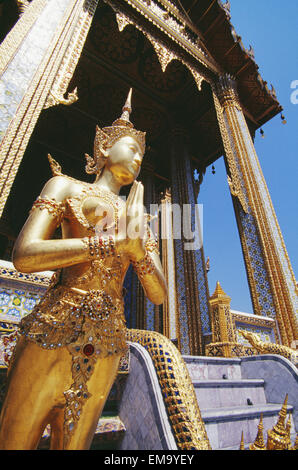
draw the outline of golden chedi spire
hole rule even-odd
[[[210,298],[210,300],[215,299],[223,298],[226,299],[230,299],[229,297],[224,291],[221,286],[219,281],[217,281],[215,290],[213,294]]]
[[[258,427],[257,437],[256,438],[253,444],[252,443],[249,447],[250,450],[266,450],[266,446],[264,441],[263,432],[264,427],[263,426],[263,414],[261,414],[260,421]]]
[[[244,438],[244,434],[242,430],[241,439],[240,446],[239,450],[245,450]]]
[[[288,440],[287,431],[285,423],[286,418],[287,414],[287,406],[288,396],[287,394],[285,400],[279,415],[279,417],[277,422],[273,429],[268,431],[267,436],[268,436],[267,441],[267,450],[284,450],[288,449]]]

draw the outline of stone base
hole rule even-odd
[[[225,358],[234,357],[251,356],[257,354],[257,351],[253,347],[234,342],[220,342],[218,343],[210,343],[206,346],[205,355],[211,357],[227,357]]]

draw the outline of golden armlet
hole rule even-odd
[[[45,209],[52,215],[54,215],[58,219],[56,224],[60,224],[63,218],[64,214],[64,207],[63,203],[59,202],[57,202],[54,198],[50,198],[46,196],[43,197],[39,196],[34,202],[30,212],[31,213],[36,209],[41,209],[39,210]]]

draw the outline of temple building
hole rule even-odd
[[[257,421],[263,412],[264,428],[270,429],[288,393],[288,411],[293,418],[292,438],[297,422],[296,354],[298,308],[296,280],[254,145],[255,132],[283,110],[274,91],[259,74],[252,49],[246,49],[232,25],[229,3],[217,0],[5,0],[0,3],[0,323],[0,334],[3,338],[15,331],[21,318],[31,311],[49,285],[52,272],[24,274],[17,271],[11,261],[12,248],[36,198],[52,175],[48,154],[58,162],[64,173],[79,180],[93,182],[84,170],[84,155],[92,153],[96,125],[103,127],[110,124],[119,113],[129,89],[133,89],[132,119],[136,128],[146,132],[146,150],[139,179],[144,183],[146,209],[152,216],[151,227],[157,239],[168,288],[167,300],[158,307],[148,300],[133,269],[129,268],[125,281],[125,315],[132,349],[130,358],[124,360],[115,395],[121,395],[121,423],[114,421],[119,435],[126,429],[126,436],[118,448],[136,449],[146,445],[138,440],[139,428],[132,419],[139,406],[133,397],[133,372],[149,366],[148,353],[157,377],[148,394],[148,423],[153,450],[159,441],[160,449],[236,448],[243,430],[246,445],[253,442],[257,431]],[[254,314],[231,310],[229,293],[224,292],[224,278],[211,293],[208,284],[208,263],[202,242],[198,196],[205,172],[219,157],[224,159],[242,250]],[[162,400],[165,381],[152,350],[171,354],[180,368],[176,385],[167,382],[167,395],[188,384],[187,373],[191,376],[190,395],[198,400],[191,410],[197,431],[180,429],[166,399],[156,420],[151,400]],[[226,404],[218,398],[218,389],[228,390],[229,381],[239,410],[237,419],[231,419],[233,403]],[[5,371],[9,353],[6,341],[0,347],[0,365]],[[277,374],[283,383],[277,393],[269,378]],[[229,436],[224,425],[236,420],[239,425]],[[112,446],[98,436],[99,445]],[[145,370],[143,381],[148,384],[149,371]],[[207,403],[208,389],[214,406]],[[219,414],[220,407],[231,411]]]

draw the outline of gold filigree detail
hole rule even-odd
[[[127,330],[127,340],[140,344],[148,351],[154,364],[169,417],[178,448],[181,450],[210,450],[211,448],[202,418],[191,379],[185,363],[178,350],[169,339],[158,333],[150,331],[140,330]]]
[[[57,96],[54,92],[50,92],[45,105],[43,109],[46,109],[50,107],[60,105],[60,104],[69,106],[70,105],[76,102],[79,98],[77,92],[77,88],[75,88],[72,92],[68,93],[66,98],[62,95]]]
[[[98,0],[87,0],[81,9],[80,15],[77,21],[75,29],[70,39],[69,43],[62,60],[54,82],[47,98],[44,108],[47,109],[47,108],[61,104],[68,106],[76,102],[79,98],[77,92],[77,88],[67,94],[67,98],[64,97],[67,91],[68,86],[80,57],[98,2]]]
[[[254,443],[249,446],[249,450],[266,450],[266,446],[264,441],[263,432],[264,427],[263,426],[263,415],[261,414],[260,420],[259,422],[257,435],[255,440]]]
[[[49,159],[50,166],[53,176],[61,176],[62,174],[62,169],[59,163],[49,154],[48,155],[48,161]]]
[[[18,8],[20,16],[24,14],[25,11],[30,4],[32,0],[16,0],[16,1]]]
[[[260,337],[255,333],[250,332],[241,330],[238,332],[261,354],[277,354],[282,356],[290,360],[293,364],[298,365],[298,352],[293,349],[283,345],[261,341]]]
[[[287,414],[287,407],[288,395],[287,395],[281,410],[279,414],[278,420],[276,424],[272,429],[268,431],[267,436],[268,436],[267,441],[267,450],[287,450],[289,447],[289,442],[287,430],[285,426],[285,422]]]
[[[201,91],[202,83],[205,79],[202,75],[202,74],[198,72],[195,68],[188,65],[183,62],[187,67],[190,71],[192,74],[197,86],[198,90]]]
[[[228,74],[223,74],[225,75],[220,76],[216,84],[217,95],[220,101],[220,103],[223,109],[221,110],[223,111],[227,108],[232,107],[236,107],[239,111],[243,111],[238,97],[236,80]]]
[[[224,119],[223,114],[224,109],[222,106],[220,99],[218,95],[218,87],[213,86],[213,95],[218,121],[228,165],[230,175],[228,175],[228,182],[230,190],[232,195],[238,199],[244,212],[248,214],[248,207],[246,199],[243,193],[240,178],[239,172],[235,161],[235,157],[232,149],[230,140]],[[228,99],[229,104],[230,103],[231,95]],[[221,96],[221,100],[223,100],[223,96]]]
[[[116,19],[118,26],[119,31],[122,32],[128,24],[133,24],[133,23],[127,16],[122,13],[116,13]]]
[[[151,43],[156,53],[163,72],[165,72],[166,69],[169,64],[172,60],[177,59],[179,60],[177,56],[173,52],[163,45],[149,34],[148,33],[144,33],[145,35]]]
[[[39,196],[35,201],[32,206],[30,213],[34,212],[37,209],[41,210],[45,209],[52,215],[56,218],[56,223],[58,227],[61,223],[63,219],[65,210],[64,204],[60,202],[57,202],[54,198],[50,198],[46,196],[43,197]]]
[[[217,66],[204,50],[200,46],[200,41],[192,42],[189,38],[185,31],[185,24],[179,25],[171,16],[163,18],[163,12],[158,5],[153,2],[148,3],[144,1],[127,0],[129,4],[158,28],[164,31],[165,33],[174,43],[178,43],[182,48],[199,62],[206,66],[206,59],[210,67],[217,73],[218,71]],[[190,71],[193,75],[200,91],[202,80],[210,81],[207,75],[204,75],[193,67],[186,58],[186,54],[174,52],[170,47],[164,44],[159,40],[152,36],[151,32],[138,24],[135,20],[130,18],[122,13],[118,6],[115,5],[113,0],[105,0],[114,10],[116,15],[119,15],[117,20],[119,29],[124,29],[127,24],[131,24],[145,35],[152,44],[155,50],[163,71],[165,71],[169,63],[175,59],[183,63]],[[155,18],[159,17],[163,19],[163,26],[160,24],[155,24]],[[154,19],[152,18],[153,13]]]

